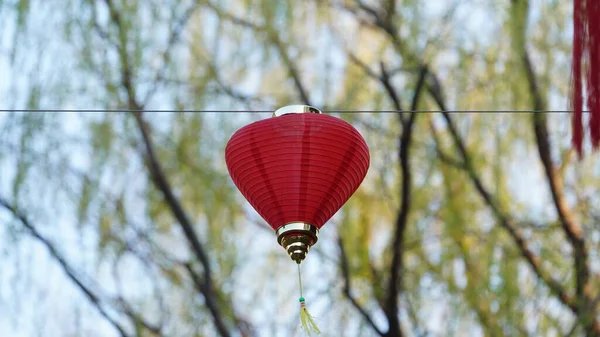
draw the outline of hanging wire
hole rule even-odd
[[[126,113],[135,112],[158,113],[273,113],[275,110],[219,110],[215,109],[199,110],[173,110],[167,109],[163,110],[155,109],[131,110],[132,109],[0,109],[0,112],[35,113],[41,113],[45,112],[50,113]],[[419,113],[439,113],[443,112],[456,114],[463,113],[572,113],[572,110],[320,110],[325,113],[398,113],[402,112]],[[585,113],[589,113],[589,111],[582,111]]]
[[[303,298],[303,290],[301,274],[300,264],[299,263],[297,264],[298,268],[298,276],[299,282],[300,298]]]

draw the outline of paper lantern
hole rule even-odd
[[[319,229],[336,213],[358,188],[367,173],[370,161],[369,152],[366,142],[356,129],[346,122],[338,118],[323,114],[316,108],[303,105],[292,105],[277,110],[272,118],[252,123],[238,130],[229,140],[225,152],[227,166],[234,183],[251,205],[276,232],[278,243],[284,247],[292,259],[299,264],[306,256],[311,246],[317,242]]]
[[[312,332],[321,333],[307,310],[302,292],[300,264],[305,258],[310,248],[317,242],[319,229],[336,213],[358,188],[367,173],[370,161],[368,147],[359,132],[343,120],[323,114],[316,108],[303,105],[292,105],[276,110],[273,118],[259,121],[243,127],[233,135],[226,146],[225,157],[230,176],[239,190],[252,206],[276,232],[278,242],[298,265],[300,296],[300,317],[302,326],[309,336]]]
[[[600,14],[600,0],[574,0],[574,18],[572,67],[571,98],[573,106],[573,134],[572,143],[581,159],[583,155],[583,140],[584,136],[583,117],[583,109],[586,104],[589,111],[589,121],[588,128],[592,149],[597,150],[600,146],[600,26],[598,22]],[[583,92],[587,92],[587,102],[584,101]]]

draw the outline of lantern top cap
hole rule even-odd
[[[322,114],[322,112],[318,109],[314,107],[307,105],[289,105],[278,109],[273,113],[273,117],[278,117],[286,114],[297,113],[313,113]]]

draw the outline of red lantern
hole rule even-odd
[[[587,91],[587,106],[589,110],[589,132],[592,148],[596,151],[600,146],[600,25],[597,21],[600,14],[600,0],[574,0],[574,24],[572,70],[573,76],[572,85],[573,123],[573,134],[572,143],[581,159],[583,152],[583,141],[584,135],[583,118],[584,98],[583,93]]]
[[[298,265],[300,292],[300,314],[302,326],[310,337],[312,331],[321,333],[308,312],[302,294],[300,264],[305,258],[310,248],[317,242],[319,229],[335,214],[352,195],[362,182],[368,170],[370,159],[367,145],[357,130],[343,120],[323,114],[316,108],[302,105],[286,106],[274,112],[274,118],[256,122],[242,128],[233,135],[226,146],[225,157],[230,176],[245,198],[276,232],[278,243],[284,247],[289,255]]]
[[[253,207],[276,232],[278,243],[284,247],[292,259],[299,264],[304,260],[311,246],[317,242],[319,229],[336,213],[358,188],[367,173],[370,161],[369,151],[365,141],[356,129],[342,119],[322,114],[317,108],[301,105],[294,105],[282,108],[276,111],[273,118],[256,122],[241,128],[230,139],[224,152],[229,172],[236,186]]]

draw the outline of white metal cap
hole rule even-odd
[[[297,113],[316,113],[321,114],[322,112],[318,109],[314,107],[306,105],[289,105],[278,109],[273,113],[273,117],[276,117],[281,116],[286,114]]]

